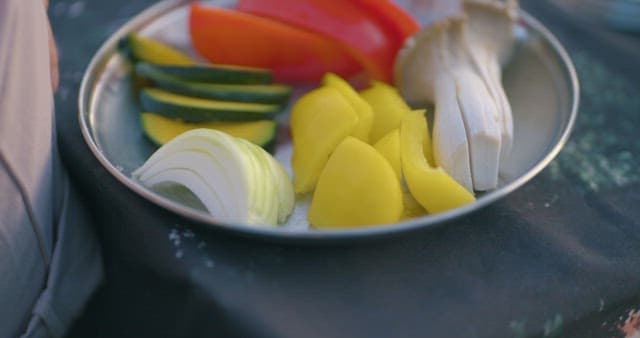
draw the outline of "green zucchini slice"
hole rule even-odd
[[[251,67],[235,65],[209,64],[202,64],[180,51],[162,42],[149,38],[143,37],[136,33],[130,33],[127,37],[121,40],[118,48],[134,62],[146,62],[163,68],[163,71],[168,74],[188,81],[235,84],[267,84],[272,83],[272,75],[269,69]]]
[[[244,121],[273,119],[275,115],[282,110],[282,106],[270,104],[237,102],[212,100],[192,97],[176,94],[163,90],[155,88],[143,88],[140,93],[140,100],[143,110],[157,113],[166,117],[179,119],[188,122],[221,121]]]
[[[137,75],[148,79],[157,87],[178,94],[202,98],[227,101],[249,102],[282,104],[286,104],[291,95],[292,89],[290,86],[275,84],[226,84],[212,83],[192,82],[181,79],[165,72],[160,68],[147,63],[142,62],[137,64],[135,70]]]
[[[196,65],[197,62],[188,56],[174,48],[168,45],[152,39],[140,36],[136,33],[130,33],[127,37],[120,42],[120,49],[131,58],[135,62],[141,61],[159,65],[178,65],[187,66]]]
[[[261,68],[256,68],[241,66],[216,64],[214,65],[208,64],[202,65],[161,65],[157,68],[165,73],[187,81],[212,83],[227,84],[268,84],[272,83],[272,75],[270,70]]]
[[[226,133],[232,136],[242,138],[247,140],[266,149],[272,147],[276,137],[277,125],[275,121],[267,120],[244,122],[214,122],[188,123],[144,111],[141,115],[141,122],[142,128],[146,136],[157,145],[163,145],[179,135],[187,131],[200,128],[215,129]]]

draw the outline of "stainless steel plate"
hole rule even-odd
[[[370,228],[340,231],[316,231],[308,228],[306,218],[308,202],[301,201],[286,226],[277,228],[262,228],[218,222],[209,214],[189,205],[172,200],[144,187],[130,177],[131,172],[138,167],[151,155],[155,148],[144,136],[139,123],[139,109],[133,96],[130,74],[131,66],[116,50],[118,41],[132,31],[163,40],[187,51],[191,50],[187,29],[187,0],[160,2],[135,17],[106,41],[91,61],[82,82],[79,98],[79,119],[84,137],[91,150],[106,169],[131,190],[157,204],[174,212],[210,226],[229,229],[246,234],[279,239],[331,239],[367,237],[405,231],[417,228],[434,226],[477,210],[505,196],[528,181],[550,163],[566,142],[577,114],[578,98],[578,82],[574,68],[566,52],[548,30],[526,13],[522,13],[519,28],[519,44],[512,61],[504,72],[504,84],[513,107],[515,140],[512,157],[503,169],[499,189],[481,195],[475,203],[449,212],[415,219],[401,223]],[[290,168],[291,143],[285,136],[280,138],[276,151],[276,157],[286,168]],[[234,1],[212,1],[215,5],[232,6]]]

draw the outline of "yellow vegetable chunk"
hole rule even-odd
[[[394,223],[400,219],[403,209],[403,199],[401,186],[391,166],[386,159],[371,146],[354,137],[346,137],[334,151],[321,174],[312,200],[308,216],[309,221],[314,228],[325,229],[330,229],[358,227]]]
[[[353,107],[359,117],[359,121],[353,133],[353,136],[367,143],[370,143],[370,133],[373,121],[374,115],[371,105],[364,100],[353,88],[349,83],[340,77],[332,73],[327,73],[323,79],[323,85],[335,88],[342,94]]]
[[[424,208],[411,194],[408,190],[403,190],[403,199],[404,207],[402,216],[400,220],[407,220],[419,217],[426,216],[428,212]]]
[[[402,166],[400,153],[400,132],[399,128],[393,130],[379,140],[374,146],[377,151],[385,157],[390,164],[394,170],[399,181],[402,179],[402,171],[401,166]]]
[[[322,87],[308,93],[299,99],[292,108],[290,123],[293,144],[292,165],[294,177],[294,187],[296,193],[305,193],[313,190],[323,168],[329,157],[339,143],[346,137],[352,134],[358,122],[358,115],[349,103],[337,89],[330,87]]]
[[[390,131],[399,127],[402,119],[405,114],[410,111],[410,108],[399,94],[397,89],[382,82],[374,81],[372,86],[360,93],[361,97],[370,104],[373,110],[373,121],[370,134],[370,139],[372,143],[376,142]]]
[[[188,123],[178,120],[147,112],[141,113],[141,122],[144,132],[152,141],[158,145],[164,145],[180,134],[190,130],[202,128],[218,130],[235,137],[242,138],[262,147],[267,147],[273,143],[275,139],[277,126],[276,121],[265,120],[246,122],[212,122]]]
[[[423,113],[419,112],[409,112],[403,119],[401,124],[400,133],[402,168],[407,185],[412,195],[429,213],[439,213],[471,203],[475,201],[475,197],[446,173],[441,167],[434,168],[430,166],[424,155],[425,138],[429,138],[427,123]]]
[[[422,145],[422,152],[428,163],[432,167],[436,167],[436,163],[433,151],[432,141],[429,134],[428,125],[427,127],[426,136],[424,137]],[[422,109],[420,110],[415,110],[411,112],[421,115],[424,119],[426,110]],[[425,119],[425,124],[427,123]]]

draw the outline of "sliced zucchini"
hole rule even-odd
[[[153,39],[143,37],[135,33],[130,33],[126,38],[121,41],[120,48],[128,54],[135,61],[141,61],[159,65],[177,65],[186,66],[195,65],[197,62],[188,56],[174,48]]]
[[[227,101],[252,102],[264,103],[285,104],[290,97],[292,90],[290,86],[274,84],[220,84],[196,82],[190,82],[168,74],[161,69],[148,63],[141,62],[136,65],[136,74],[150,80],[157,87],[178,94],[202,98]]]
[[[143,88],[140,93],[140,99],[143,110],[153,112],[170,118],[174,118],[189,122],[220,121],[243,121],[273,119],[276,114],[282,110],[282,106],[270,104],[237,102],[204,99],[175,94],[156,88]]]
[[[270,70],[266,69],[232,65],[224,65],[220,64],[208,65],[199,65],[195,66],[191,65],[173,65],[159,66],[158,68],[165,73],[188,81],[214,83],[235,84],[268,84],[272,83],[272,75]]]
[[[143,37],[136,33],[130,33],[127,37],[121,40],[119,46],[120,50],[135,62],[146,62],[161,67],[164,72],[170,75],[186,80],[198,82],[223,83],[230,84],[268,84],[272,83],[272,75],[269,69],[251,67],[234,65],[226,65],[218,64],[214,65],[206,64],[200,64],[195,60],[182,52],[166,44],[150,38]]]
[[[146,136],[157,145],[163,145],[179,135],[187,131],[200,128],[205,128],[218,130],[233,136],[243,138],[266,149],[268,149],[273,146],[276,136],[277,125],[275,121],[270,120],[266,120],[246,122],[215,122],[187,123],[174,119],[167,118],[163,116],[147,112],[141,113],[141,122],[143,130]]]

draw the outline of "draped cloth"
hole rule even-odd
[[[103,270],[99,247],[91,226],[90,218],[69,182],[65,170],[61,164],[56,145],[55,124],[50,73],[48,41],[48,23],[44,6],[41,0],[0,0],[0,337],[63,337],[74,318],[78,317],[86,303],[103,278]]]

